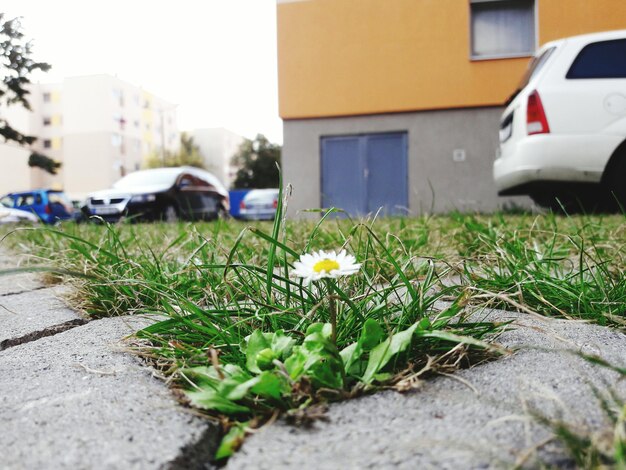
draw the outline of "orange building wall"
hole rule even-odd
[[[306,0],[278,5],[278,50],[280,115],[284,119],[338,116],[496,105],[501,105],[514,89],[528,62],[528,58],[473,61],[469,60],[469,0]],[[626,0],[537,0],[539,44],[564,36],[626,27]]]

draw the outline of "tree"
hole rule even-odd
[[[30,81],[29,75],[37,70],[48,71],[51,67],[48,63],[34,61],[31,57],[32,51],[32,46],[30,42],[26,41],[22,32],[19,18],[5,20],[5,13],[0,13],[0,109],[14,105],[20,105],[26,109],[31,110],[28,98]],[[26,135],[13,128],[5,118],[0,115],[0,136],[4,137],[4,142],[13,141],[23,146],[30,145],[36,141],[36,137]],[[33,152],[29,160],[29,165],[39,167],[55,175],[60,164],[47,156]]]
[[[176,153],[165,151],[165,155],[159,152],[150,155],[146,164],[147,168],[171,167],[184,166],[191,166],[199,168],[206,168],[204,158],[200,151],[199,147],[195,144],[192,137],[183,132],[180,136],[180,150]]]
[[[246,139],[241,145],[237,153],[233,158],[233,164],[239,168],[233,183],[233,188],[237,189],[258,188],[274,188],[279,186],[279,167],[281,159],[281,146],[277,144],[272,144],[263,134],[258,134],[254,140]]]

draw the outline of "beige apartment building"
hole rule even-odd
[[[0,143],[0,193],[46,187],[64,189],[71,197],[79,199],[92,191],[109,187],[125,174],[140,169],[148,156],[166,151],[176,152],[180,144],[175,105],[141,88],[109,75],[104,74],[67,78],[61,83],[32,85],[29,100],[33,111],[15,107],[4,110],[4,114],[12,125],[22,132],[39,138],[30,149],[23,149],[9,143]],[[58,175],[51,175],[39,169],[30,169],[27,164],[31,151],[36,151],[63,163]]]
[[[238,151],[240,146],[244,141],[244,137],[224,128],[204,128],[193,130],[190,134],[204,158],[206,169],[216,175],[220,181],[224,183],[226,187],[230,187],[233,181],[238,168],[232,165],[232,159]]]

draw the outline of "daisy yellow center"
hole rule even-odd
[[[313,270],[317,273],[321,273],[323,271],[328,272],[328,273],[334,270],[338,270],[340,267],[336,260],[324,259],[319,261],[313,266]]]

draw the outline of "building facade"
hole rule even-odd
[[[24,133],[38,138],[29,150],[22,149],[8,143],[0,145],[0,155],[7,170],[4,175],[13,174],[13,178],[0,176],[0,192],[5,192],[45,187],[63,189],[71,196],[78,199],[95,190],[107,188],[127,173],[138,170],[150,155],[179,150],[180,140],[176,116],[176,106],[141,88],[109,75],[95,75],[68,78],[58,84],[32,84],[29,99],[32,111],[14,107],[7,110],[9,122]],[[57,175],[51,175],[39,169],[28,169],[27,162],[31,151],[35,151],[61,162],[62,166]]]
[[[515,90],[534,51],[543,43],[565,36],[622,28],[626,21],[626,2],[619,0],[388,0],[277,0],[280,115],[284,123],[283,168],[285,181],[294,185],[291,212],[316,207],[339,207],[357,216],[378,211],[388,214],[414,214],[450,211],[490,211],[510,205],[530,206],[529,198],[498,198],[492,179],[492,165],[498,145],[499,120],[505,101]]]
[[[232,159],[239,149],[240,145],[245,141],[243,137],[229,130],[222,128],[207,128],[193,130],[190,134],[193,139],[194,144],[198,146],[201,154],[204,157],[206,169],[215,174],[218,178],[226,187],[230,187],[236,174],[237,168],[232,165]]]

